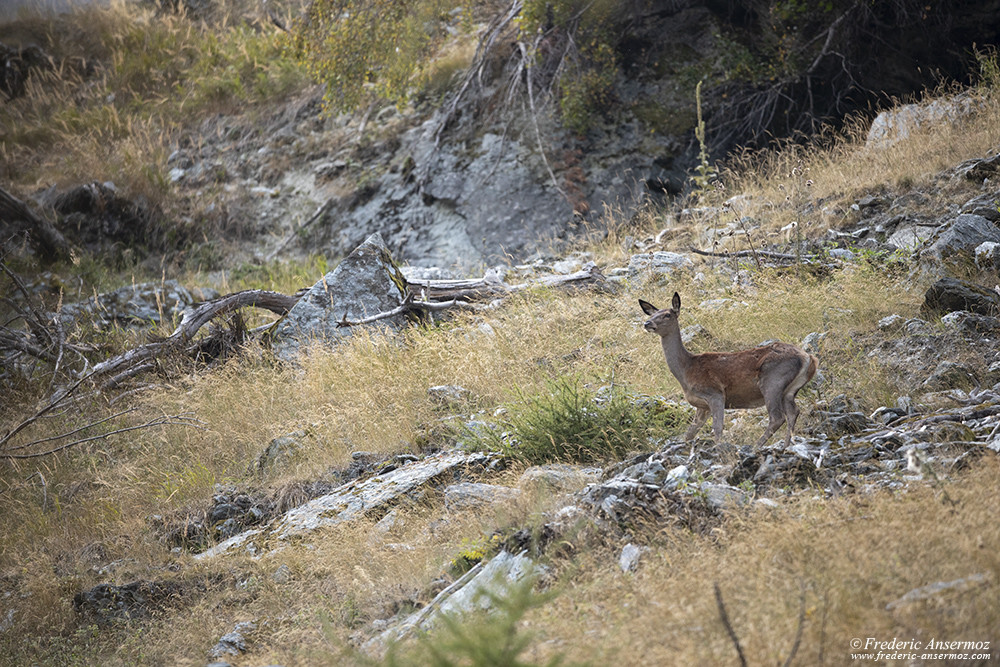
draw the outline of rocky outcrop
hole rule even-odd
[[[272,336],[272,349],[279,358],[290,361],[309,344],[320,341],[331,344],[344,337],[351,336],[352,330],[345,321],[355,321],[393,310],[401,305],[404,298],[405,280],[393,260],[381,236],[377,233],[371,235],[336,267],[313,285],[275,326]],[[377,326],[396,330],[406,322],[406,316],[402,314],[379,320]]]

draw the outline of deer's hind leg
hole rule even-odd
[[[685,434],[685,441],[691,441],[705,423],[709,415],[709,411],[707,407],[702,407],[695,405],[696,413],[691,424]]]

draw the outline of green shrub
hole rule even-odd
[[[685,409],[660,400],[631,394],[618,384],[604,387],[595,392],[585,387],[579,379],[559,378],[551,382],[544,393],[534,396],[520,395],[517,401],[505,406],[505,412],[496,423],[471,433],[472,442],[466,439],[467,444],[478,447],[484,446],[530,464],[550,462],[577,462],[586,463],[620,458],[631,451],[649,448],[650,438],[676,433],[686,418]]]

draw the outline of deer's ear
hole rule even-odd
[[[651,315],[660,310],[650,303],[643,300],[639,298],[639,304],[645,314]]]
[[[679,293],[675,292],[672,299],[672,307],[674,311],[679,311],[681,306],[681,301]]]

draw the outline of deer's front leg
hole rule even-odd
[[[725,399],[724,394],[720,394],[712,396],[708,399],[709,405],[711,411],[713,423],[713,431],[714,439],[717,444],[721,444],[723,431],[725,404]]]

